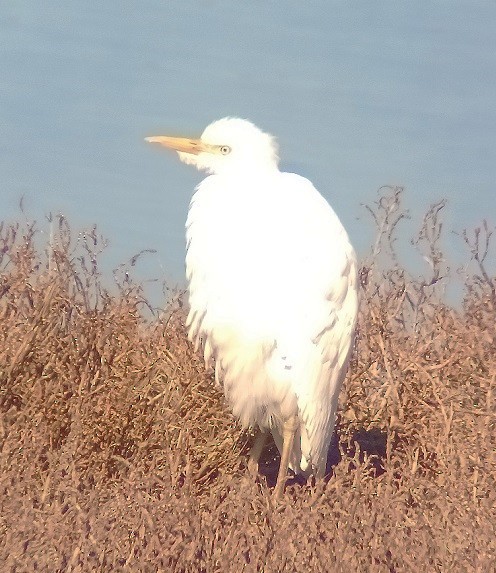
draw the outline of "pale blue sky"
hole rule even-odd
[[[445,245],[455,264],[462,262],[462,242],[451,231],[475,226],[484,218],[496,225],[496,3],[471,1],[421,2],[316,1],[256,2],[209,0],[166,2],[162,0],[67,3],[58,0],[1,2],[0,165],[3,217],[16,219],[18,198],[23,194],[29,214],[41,220],[46,212],[64,212],[78,229],[96,223],[112,244],[106,258],[110,267],[124,261],[144,247],[159,250],[141,270],[147,277],[169,276],[173,282],[182,280],[184,248],[183,227],[190,195],[200,176],[170,155],[145,146],[143,137],[155,133],[199,134],[209,122],[226,115],[244,116],[279,138],[283,167],[309,177],[336,209],[361,254],[371,243],[372,232],[361,203],[371,203],[381,185],[398,184],[406,186],[406,203],[416,218],[404,228],[405,235],[418,227],[421,213],[436,199],[447,198]]]

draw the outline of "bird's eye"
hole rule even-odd
[[[220,146],[220,148],[219,149],[221,154],[226,155],[230,153],[231,152],[231,148],[229,146],[225,146],[224,144],[224,146]]]

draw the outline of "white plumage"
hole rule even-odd
[[[225,118],[210,124],[198,140],[161,136],[146,139],[178,150],[181,160],[210,173],[198,186],[191,201],[187,223],[187,245],[186,268],[189,290],[190,311],[187,322],[190,337],[197,346],[203,345],[206,363],[214,365],[216,381],[222,386],[229,405],[244,426],[270,430],[282,455],[276,495],[282,493],[288,465],[296,472],[313,472],[318,476],[324,476],[328,449],[334,426],[339,391],[348,365],[357,316],[357,279],[356,258],[346,232],[333,210],[308,180],[297,175],[279,171],[276,142],[245,119]],[[257,463],[261,447],[260,443],[253,458]]]

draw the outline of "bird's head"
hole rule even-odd
[[[204,131],[199,139],[193,139],[181,137],[157,136],[145,138],[147,142],[159,144],[177,151],[181,160],[185,163],[194,165],[197,169],[207,171],[208,173],[245,172],[276,169],[278,162],[278,147],[274,138],[270,135],[263,132],[250,122],[243,119],[227,117],[211,123]]]

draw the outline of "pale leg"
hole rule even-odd
[[[265,445],[268,434],[267,431],[258,430],[253,447],[251,449],[248,462],[248,469],[250,474],[255,478],[258,474],[258,466],[260,457],[262,452]]]
[[[287,476],[289,464],[289,459],[292,448],[295,435],[299,425],[298,416],[294,415],[285,421],[283,428],[283,446],[279,471],[276,485],[274,491],[274,496],[275,500],[279,500],[283,492]]]

